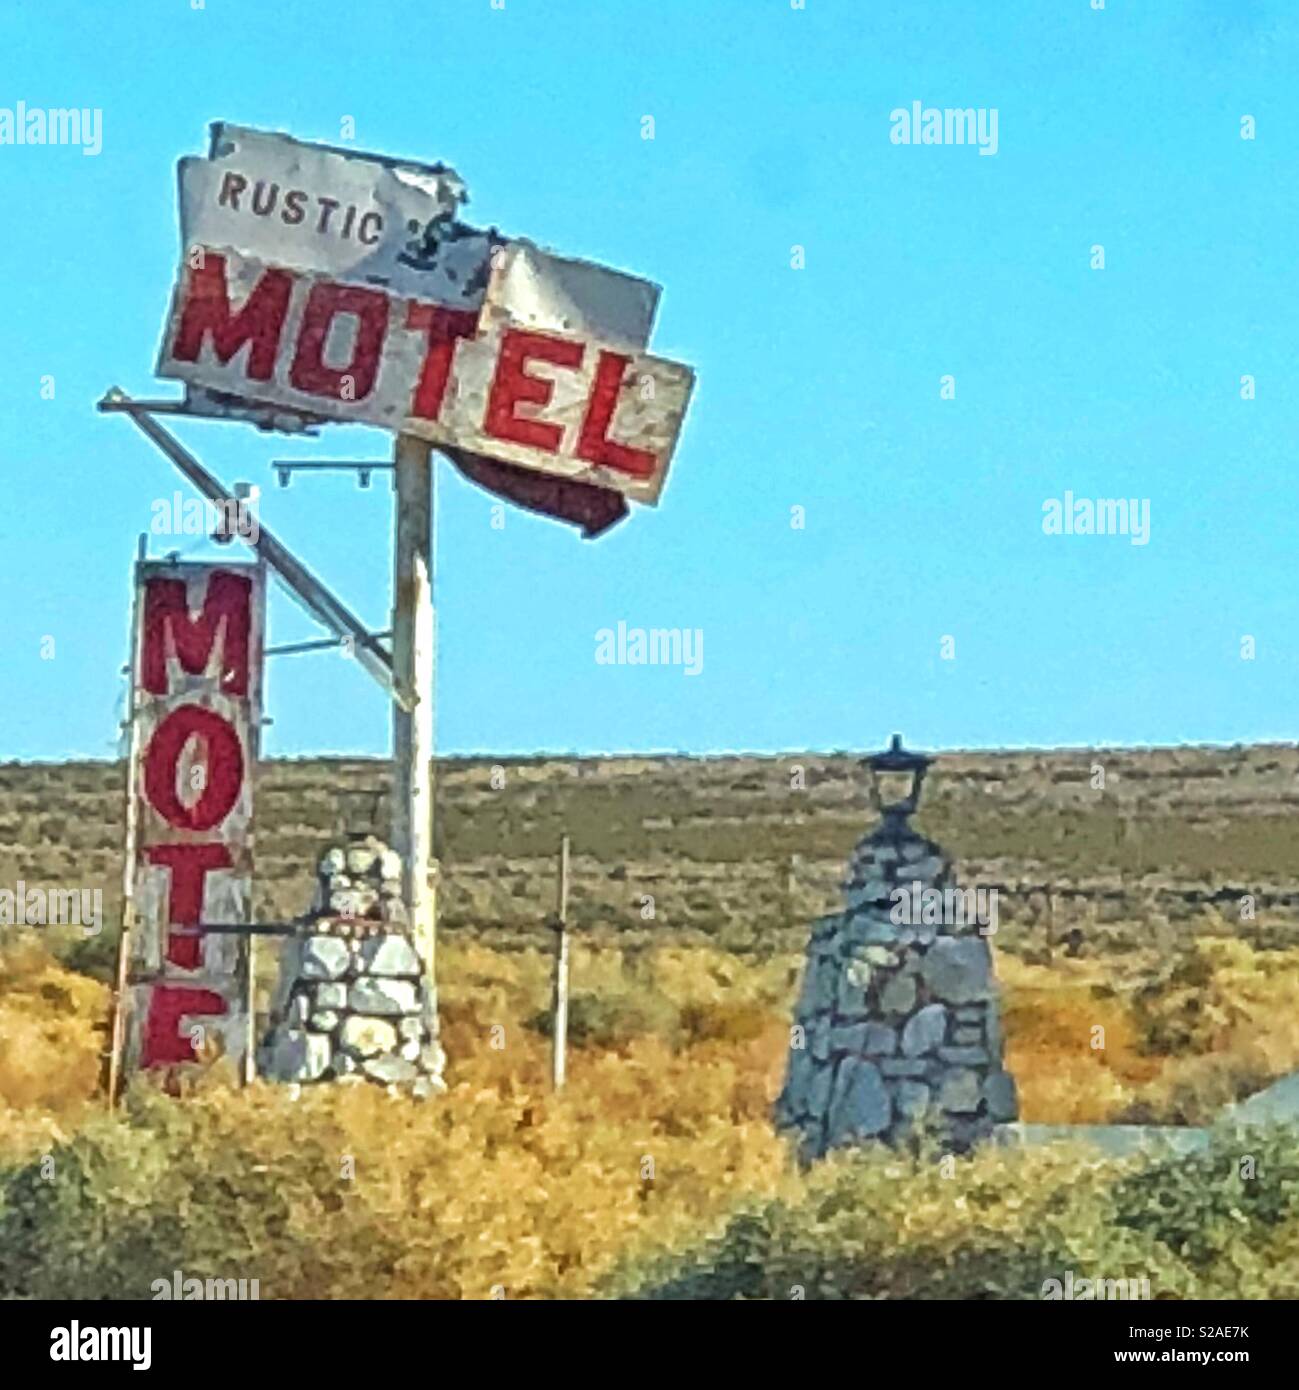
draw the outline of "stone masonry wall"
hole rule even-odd
[[[801,1156],[812,1160],[834,1147],[873,1138],[893,1143],[925,1126],[958,1152],[991,1135],[994,1124],[1016,1118],[1014,1082],[1002,1066],[1002,1043],[989,944],[976,921],[941,921],[944,890],[956,888],[955,874],[939,848],[899,821],[886,821],[855,848],[844,885],[845,911],[818,920],[812,932],[795,1020],[803,1034],[792,1041],[786,1082],[777,1106],[777,1124],[797,1132]],[[909,890],[903,910],[896,910],[892,894],[899,887]],[[910,910],[912,902],[926,904],[918,921]]]
[[[444,1057],[437,1039],[436,1013],[423,962],[408,929],[401,897],[401,859],[372,837],[355,846],[330,850],[321,861],[316,897],[306,928],[287,943],[281,960],[280,981],[259,1069],[267,1078],[298,1083],[337,1080],[369,1081],[426,1096],[442,1090]]]

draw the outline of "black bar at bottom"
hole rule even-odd
[[[245,924],[229,923],[213,923],[192,927],[172,926],[168,928],[169,935],[189,937],[197,937],[206,934],[278,935],[283,936],[296,934],[300,925],[292,923]]]

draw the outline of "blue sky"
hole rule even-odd
[[[840,0],[535,0],[354,3],[142,0],[128,8],[6,0],[0,6],[0,107],[100,107],[103,151],[0,145],[0,468],[8,504],[0,512],[0,758],[111,757],[120,717],[132,554],[155,501],[186,485],[128,421],[93,410],[111,383],[140,395],[172,394],[151,375],[178,249],[173,163],[206,150],[207,122],[220,118],[333,143],[350,115],[358,148],[452,163],[468,181],[471,219],[646,276],[665,286],[652,347],[697,368],[698,386],[664,498],[597,543],[515,510],[493,530],[490,497],[441,467],[438,526],[438,745],[441,752],[832,749],[876,746],[895,728],[926,748],[1293,739],[1296,725],[1296,363],[1299,14],[1286,4],[999,0],[999,4]],[[275,488],[271,457],[387,457],[381,432],[333,426],[319,442],[280,441],[231,424],[187,423],[176,431],[220,477],[263,484],[263,519],[376,628],[388,626],[391,495],[331,476]],[[385,752],[390,721],[384,695],[353,662],[334,653],[271,659],[267,753]],[[891,144],[889,112],[913,103],[998,110],[998,150]],[[704,670],[596,664],[596,631],[618,624],[703,630]],[[1042,505],[1064,495],[1150,499],[1151,539],[1043,535]],[[272,642],[318,635],[285,594],[273,594]],[[1256,400],[1240,399],[1241,375],[1256,377]]]

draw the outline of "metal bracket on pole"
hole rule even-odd
[[[355,473],[360,487],[367,490],[370,486],[371,476],[375,471],[394,473],[394,464],[374,461],[332,460],[285,460],[277,459],[270,462],[275,471],[280,488],[287,488],[290,484],[293,472],[321,472],[338,471]]]
[[[302,654],[333,649],[346,644],[348,638],[324,638],[284,644],[265,648],[265,656]],[[390,629],[372,634],[377,641],[387,640],[391,638]]]
[[[393,659],[376,638],[290,551],[271,535],[264,526],[259,526],[256,540],[240,536],[267,563],[306,611],[348,646],[360,664],[385,688],[403,711],[412,711],[418,703],[413,683],[404,673],[400,679],[394,672]],[[97,405],[101,411],[125,413],[211,502],[234,507],[239,501],[161,425],[151,417],[149,403],[137,402],[114,386]]]

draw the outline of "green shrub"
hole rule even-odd
[[[615,1296],[657,1299],[1041,1299],[1046,1279],[1147,1280],[1150,1297],[1293,1297],[1294,1256],[1284,1254],[1299,1245],[1299,1163],[1292,1129],[1219,1135],[1208,1152],[1097,1164],[1094,1154],[1063,1149],[980,1154],[945,1170],[933,1152],[916,1161],[873,1148],[834,1157],[812,1173],[804,1199],[772,1202],[737,1213],[723,1231],[688,1247],[624,1261],[606,1281],[604,1291]],[[1240,1178],[1240,1159],[1253,1158],[1255,1178]]]
[[[1299,1161],[1293,1128],[1262,1127],[1239,1134],[1224,1129],[1215,1134],[1210,1147],[1201,1153],[1155,1162],[1117,1184],[1112,1192],[1113,1220],[1120,1226],[1148,1236],[1198,1272],[1210,1271],[1219,1260],[1231,1260],[1238,1250],[1258,1249],[1281,1223],[1299,1219]]]
[[[688,1042],[719,1041],[730,1043],[748,1042],[762,1035],[771,1024],[773,1017],[772,1011],[760,1005],[747,1002],[699,1003],[688,1003],[681,1009],[681,1024],[683,1035]]]
[[[378,1294],[400,1250],[373,1228],[358,1205],[334,1220],[327,1235],[319,1219],[322,1208],[341,1207],[338,1163],[317,1144],[299,1146],[274,1165],[261,1161],[227,1130],[216,1130],[213,1114],[200,1103],[175,1101],[139,1088],[132,1093],[125,1121],[104,1116],[91,1122],[76,1138],[25,1164],[0,1171],[0,1299],[150,1299],[152,1282],[180,1269],[186,1276],[259,1279],[262,1297],[311,1297],[336,1287],[336,1263],[346,1262],[353,1296],[366,1296],[367,1283]]]
[[[119,930],[106,928],[91,937],[81,934],[67,943],[65,948],[56,952],[56,956],[69,969],[111,985],[115,977]]]
[[[576,993],[570,997],[568,1008],[567,1038],[572,1046],[608,1049],[620,1047],[639,1037],[655,1036],[675,1046],[681,1035],[681,1016],[676,1004],[657,991],[641,991],[636,993]],[[548,1038],[553,1032],[552,1012],[547,1009],[535,1013],[528,1021],[528,1026]]]
[[[1145,1055],[1181,1057],[1212,1052],[1218,1033],[1242,1019],[1241,1007],[1218,987],[1211,957],[1191,941],[1178,950],[1169,962],[1132,993],[1132,1011],[1141,1036],[1141,1050]]]

